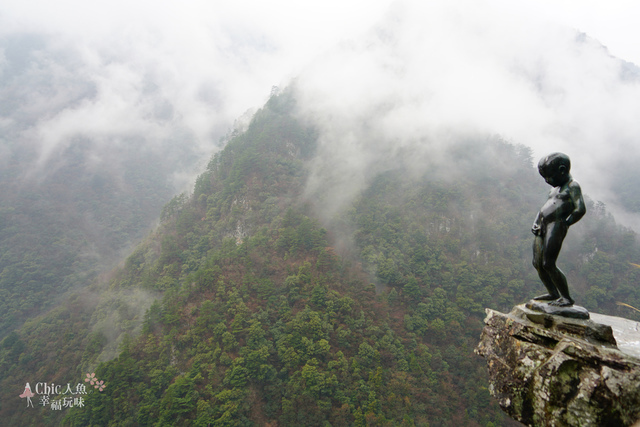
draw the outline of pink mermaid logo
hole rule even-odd
[[[30,386],[29,383],[26,383],[24,392],[18,397],[23,398],[27,397],[27,406],[28,408],[30,404],[32,408],[34,407],[31,398],[35,395],[32,391]]]

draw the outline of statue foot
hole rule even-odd
[[[575,301],[570,298],[561,297],[549,303],[549,305],[560,307],[568,307],[573,305]]]
[[[559,295],[545,294],[533,298],[533,300],[544,301],[554,301],[558,299],[559,299]]]

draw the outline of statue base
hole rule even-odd
[[[609,425],[630,426],[640,419],[640,358],[618,350],[611,326],[599,324],[599,314],[591,313],[591,320],[571,319],[531,310],[519,304],[508,315],[488,309],[480,342],[475,351],[486,359],[489,378],[489,391],[506,413],[519,422],[530,426],[557,425],[568,426],[587,425],[600,426]],[[620,324],[628,333],[628,340],[638,342],[640,324],[627,319],[611,318],[608,323]]]
[[[590,318],[589,313],[584,307],[575,305],[563,307],[553,306],[548,303],[535,300],[531,300],[525,305],[528,309],[539,312],[552,315],[575,319],[581,319],[586,320]]]

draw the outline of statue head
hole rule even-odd
[[[540,174],[549,185],[556,187],[564,184],[571,179],[570,170],[571,165],[569,157],[565,154],[561,153],[553,153],[544,157],[539,161],[538,168]]]

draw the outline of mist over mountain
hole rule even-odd
[[[498,3],[479,3],[456,5],[434,2],[419,5],[410,1],[394,2],[386,18],[364,37],[343,45],[320,57],[295,81],[304,115],[321,129],[319,156],[309,190],[329,179],[339,197],[357,193],[369,175],[388,167],[393,158],[410,157],[409,171],[427,170],[430,163],[447,162],[455,166],[455,158],[442,156],[450,142],[474,135],[499,135],[506,140],[533,148],[534,158],[556,151],[566,152],[572,158],[574,176],[594,199],[602,201],[632,226],[637,226],[637,175],[631,165],[639,162],[639,151],[636,142],[640,129],[637,119],[640,108],[640,70],[633,64],[614,57],[598,41],[572,29],[536,19]]]
[[[573,173],[587,196],[589,214],[571,229],[561,260],[579,304],[600,313],[635,316],[617,302],[640,306],[638,287],[640,252],[633,229],[639,216],[637,149],[640,71],[634,64],[612,56],[597,40],[575,30],[531,16],[500,1],[459,3],[395,1],[378,25],[329,49],[318,41],[321,34],[286,45],[287,31],[273,32],[284,12],[275,5],[271,19],[240,19],[245,11],[229,6],[231,20],[204,17],[216,11],[203,4],[180,6],[169,3],[142,15],[140,24],[105,7],[83,21],[68,19],[69,33],[40,18],[43,26],[8,24],[0,33],[0,313],[1,417],[16,425],[27,420],[76,425],[97,424],[310,425],[493,425],[507,422],[487,392],[483,364],[471,354],[481,328],[484,306],[504,311],[542,291],[530,262],[530,224],[548,189],[534,167],[539,156],[564,150],[573,159]],[[45,405],[25,414],[15,391],[29,381],[73,382],[94,371],[107,383],[106,391],[88,395],[87,407],[56,413]],[[304,61],[287,59],[289,51],[305,52]],[[86,28],[87,38],[73,37]]]
[[[202,154],[193,134],[183,126],[172,124],[173,108],[148,81],[145,95],[135,99],[117,99],[123,92],[113,93],[118,79],[90,71],[79,52],[60,48],[43,36],[35,34],[19,34],[2,38],[3,60],[0,72],[1,127],[0,228],[2,255],[0,259],[0,288],[3,295],[0,335],[4,336],[26,319],[52,307],[66,291],[87,286],[97,275],[114,266],[150,229],[157,220],[160,209],[176,192],[182,191],[191,180]]]
[[[3,196],[0,202],[0,292],[4,299],[0,317],[0,338],[27,319],[51,308],[68,289],[84,287],[125,255],[157,222],[162,207],[174,194],[189,190],[211,153],[218,149],[233,130],[245,127],[255,108],[267,100],[273,85],[280,84],[300,62],[301,51],[311,53],[334,39],[307,17],[300,16],[297,24],[306,25],[310,36],[303,46],[285,42],[292,31],[262,18],[273,14],[272,10],[252,19],[241,4],[212,6],[203,1],[185,5],[173,1],[148,8],[117,2],[86,7],[81,2],[65,1],[56,5],[7,2],[0,17],[0,188]],[[378,9],[371,5],[368,14]]]
[[[324,210],[323,198],[309,199],[308,184],[314,173],[322,133],[302,118],[293,88],[273,97],[257,112],[247,129],[234,135],[198,178],[191,196],[175,197],[163,210],[163,222],[109,278],[107,284],[71,298],[66,304],[3,339],[0,355],[2,391],[20,388],[25,377],[44,376],[58,383],[94,372],[108,387],[86,395],[86,405],[55,414],[45,406],[24,414],[11,405],[0,407],[3,417],[12,423],[47,416],[54,422],[68,425],[134,423],[141,425],[202,423],[241,425],[273,423],[284,425],[402,425],[471,425],[504,424],[506,420],[488,394],[483,361],[472,353],[480,332],[485,307],[504,310],[537,294],[541,286],[531,265],[530,221],[547,189],[533,166],[530,148],[513,145],[497,137],[470,137],[449,142],[443,156],[455,158],[462,167],[450,174],[451,163],[436,164],[422,172],[407,173],[409,156],[373,173],[360,192],[337,210]],[[617,225],[603,205],[588,201],[589,216],[573,227],[561,259],[576,299],[590,310],[634,317],[616,302],[638,305],[640,298],[636,285],[640,270],[631,264],[640,254],[635,232]]]

